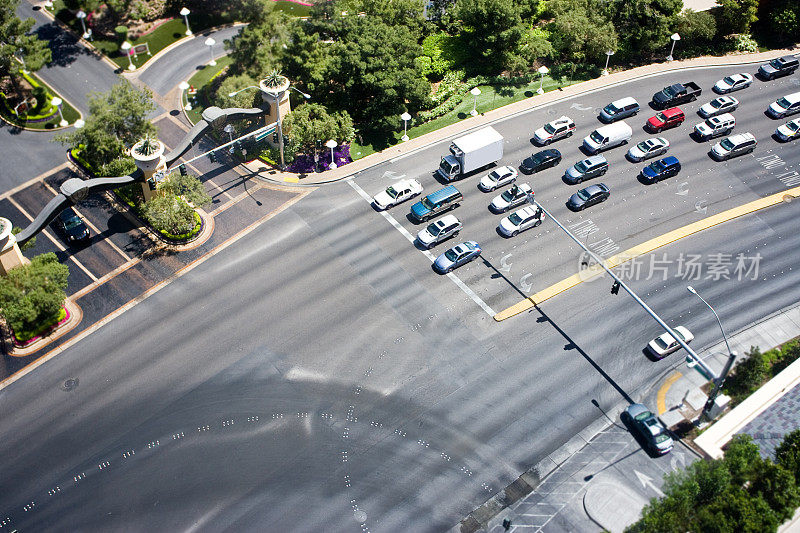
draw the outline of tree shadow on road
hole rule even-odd
[[[37,28],[35,32],[39,38],[49,43],[52,54],[52,61],[49,65],[63,67],[68,66],[75,62],[78,56],[83,55],[90,56],[94,55],[88,49],[80,45],[76,37],[63,29],[54,23],[48,23]]]

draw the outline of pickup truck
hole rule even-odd
[[[679,83],[668,86],[653,95],[652,102],[657,109],[661,109],[696,100],[702,93],[702,89],[694,82],[686,82],[684,83]]]

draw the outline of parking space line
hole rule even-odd
[[[91,228],[97,235],[101,235],[102,233],[95,225],[88,220],[88,218],[81,214],[81,213],[77,208],[77,206],[73,206],[73,210],[77,213],[87,226]],[[125,259],[125,261],[131,261],[131,259],[128,255],[109,239],[103,239],[107,243]],[[55,194],[60,194],[48,184],[44,181],[41,183],[49,190]]]
[[[133,266],[141,262],[141,258],[132,259],[96,280],[92,283],[84,287],[72,295],[72,299],[76,300],[82,297]]]
[[[216,209],[207,214],[213,218],[217,216],[217,215],[243,200],[248,196],[250,196],[256,191],[263,188],[255,184],[253,190],[247,190],[239,194],[235,197],[231,197],[228,195],[231,199],[230,201],[226,202],[220,206]]]
[[[97,277],[90,272],[72,253],[67,256],[71,260],[94,281],[97,281]],[[60,251],[68,253],[65,247],[55,238],[47,230],[43,230],[41,233],[54,243],[54,244]],[[35,219],[12,197],[8,197],[9,202],[13,205],[25,216],[31,221]]]
[[[613,256],[603,261],[607,268],[613,268],[640,256],[650,253],[656,249],[723,223],[748,214],[789,201],[800,196],[800,187],[795,187],[727,210],[665,233]],[[587,269],[566,278],[536,293],[498,313],[494,318],[497,322],[505,320],[530,309],[546,300],[599,275],[605,274],[604,270],[598,265],[592,265]]]
[[[477,304],[491,317],[495,315],[495,311],[459,278],[452,272],[446,274],[455,284]],[[415,237],[407,230],[390,214],[387,211],[383,210],[378,212],[409,241],[413,245]],[[372,204],[372,198],[357,184],[351,179],[346,180],[355,191],[370,205]],[[419,251],[428,258],[433,263],[436,258],[429,250]]]

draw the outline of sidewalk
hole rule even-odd
[[[399,156],[415,152],[436,143],[453,138],[469,130],[483,126],[585,93],[599,90],[634,80],[667,72],[715,66],[764,63],[773,58],[788,54],[797,54],[796,48],[748,54],[741,54],[722,56],[705,56],[679,61],[656,63],[619,72],[571,85],[565,88],[548,92],[540,96],[536,96],[465,119],[457,123],[391,147],[333,170],[307,175],[291,173],[268,168],[267,165],[257,160],[245,164],[249,171],[263,179],[279,183],[296,183],[302,185],[319,185],[338,181]]]

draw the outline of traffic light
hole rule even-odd
[[[234,145],[236,149],[241,151],[243,149],[243,145],[241,140],[237,140]]]
[[[208,153],[209,159],[212,163],[215,162],[216,162],[216,155],[214,151],[212,151]]]
[[[316,140],[316,148],[317,150],[321,150],[322,146],[322,141],[320,140]]]
[[[180,164],[178,168],[181,176],[186,176],[187,174],[186,164]]]
[[[154,191],[156,190],[156,183],[154,178],[152,177],[151,177],[147,179],[147,185],[148,183],[149,190]]]
[[[278,136],[277,132],[273,132],[272,138],[273,144],[277,144],[278,142]]]
[[[618,281],[614,281],[614,282],[611,289],[611,294],[617,295],[619,292],[620,286],[620,282]]]

